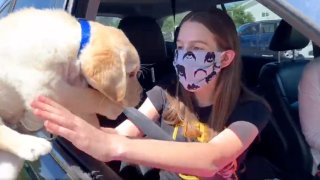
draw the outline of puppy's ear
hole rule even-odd
[[[86,59],[82,64],[82,70],[90,85],[101,92],[111,100],[116,102],[120,102],[124,99],[126,92],[126,70],[125,65],[126,55],[126,51],[123,51],[115,49],[110,49],[101,51],[92,55],[90,59]]]

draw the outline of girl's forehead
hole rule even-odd
[[[204,25],[198,22],[192,21],[186,21],[186,22],[182,24],[179,33],[178,38],[181,39],[181,38],[184,39],[188,40],[189,39],[196,38],[197,40],[202,39],[204,40],[209,38],[213,37],[213,35],[209,29]]]
[[[207,45],[213,48],[214,49],[216,49],[217,45],[217,44],[214,37],[215,37],[213,33],[204,25],[198,22],[192,21],[187,21],[182,24],[177,38],[177,42],[184,43],[195,43],[199,42]]]

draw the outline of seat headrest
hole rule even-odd
[[[142,64],[152,64],[166,59],[166,54],[165,43],[163,35],[160,27],[157,23],[156,20],[150,17],[137,16],[135,17],[126,17],[121,20],[118,27],[120,29],[124,32],[132,44],[134,45],[138,52]]]
[[[283,20],[281,20],[279,25],[275,31],[270,43],[269,48],[270,50],[277,51],[284,51],[288,50],[301,49],[307,46],[309,42],[309,40],[303,35],[286,22]]]

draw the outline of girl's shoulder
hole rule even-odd
[[[272,117],[272,115],[271,111],[269,107],[263,100],[257,99],[248,99],[250,100],[246,100],[240,101],[238,102],[230,116],[230,117],[227,122],[227,126],[237,121],[245,121],[249,122],[253,124],[258,128],[259,132],[263,129]]]

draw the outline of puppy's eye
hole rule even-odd
[[[130,72],[129,74],[129,78],[131,78],[135,76],[135,72]]]

